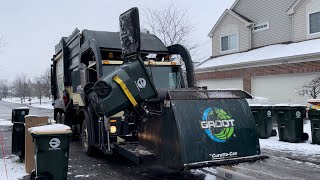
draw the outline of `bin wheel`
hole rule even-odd
[[[307,133],[303,133],[301,138],[304,142],[305,141],[309,139],[309,135]]]
[[[84,121],[82,125],[82,131],[81,136],[82,146],[83,152],[85,152],[88,156],[92,156],[93,154],[93,148],[90,143],[88,129],[86,121]]]
[[[36,173],[34,169],[31,173],[30,178],[30,180],[35,180],[36,177]]]
[[[47,180],[49,178],[41,176],[37,176],[37,178],[36,176],[34,180]]]
[[[273,129],[271,132],[271,136],[277,136],[277,131]]]

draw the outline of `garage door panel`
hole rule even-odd
[[[311,80],[317,76],[317,74],[296,74],[294,75],[283,75],[269,76],[253,77],[252,80],[252,95],[254,96],[258,96],[265,97],[270,99],[271,103],[293,103],[306,104],[308,99],[310,99],[310,97],[306,97],[300,96],[297,94],[297,90],[301,88],[306,82]]]

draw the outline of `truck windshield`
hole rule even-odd
[[[148,69],[149,74],[155,85],[157,89],[162,88],[170,88],[168,89],[182,88],[183,84],[182,80],[181,73],[179,66],[146,66],[147,71]],[[103,65],[103,75],[106,76],[114,71],[120,65]]]
[[[181,75],[179,69],[180,69],[179,66],[146,66],[147,70],[148,70],[151,77],[157,89],[162,88],[170,88],[168,89],[182,88],[182,80]]]

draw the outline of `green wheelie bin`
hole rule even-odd
[[[308,115],[310,120],[311,126],[312,140],[312,144],[316,144],[320,145],[320,110],[312,109],[311,108],[308,112]]]
[[[69,149],[69,144],[71,140],[72,131],[71,131],[69,126],[64,125],[60,124],[55,124],[53,125],[48,125],[37,127],[29,128],[28,130],[32,135],[35,145],[35,171],[31,175],[31,179],[42,180],[42,179],[49,180],[67,180],[68,165]]]
[[[25,150],[25,131],[24,120],[25,116],[29,114],[29,109],[26,107],[19,107],[21,108],[12,109],[12,119],[11,119],[13,124],[12,131],[12,154],[18,155],[20,159],[24,160]]]
[[[300,105],[280,104],[276,104],[278,105],[273,106],[273,111],[277,119],[277,123],[279,136],[279,140],[282,141],[295,143],[307,140],[309,138],[307,133],[303,133],[303,120],[306,116],[306,106]]]
[[[251,106],[250,104],[251,111],[255,120],[256,125],[256,129],[257,135],[261,138],[268,138],[272,136],[276,136],[277,134],[276,130],[273,130],[272,117],[272,107],[271,105],[253,104]]]

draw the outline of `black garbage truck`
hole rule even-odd
[[[99,149],[107,155],[120,154],[137,163],[152,163],[179,170],[254,161],[267,157],[260,154],[259,141],[255,131],[255,123],[250,109],[246,100],[250,95],[240,90],[200,90],[196,85],[194,77],[194,67],[188,50],[183,46],[178,44],[166,47],[159,38],[152,34],[140,32],[139,15],[137,8],[133,8],[120,15],[120,32],[112,32],[85,30],[81,32],[77,29],[68,37],[63,37],[60,42],[56,45],[51,67],[52,79],[52,94],[54,98],[54,117],[59,122],[73,127],[74,131],[79,133],[84,152],[89,155],[93,154],[93,149]]]

